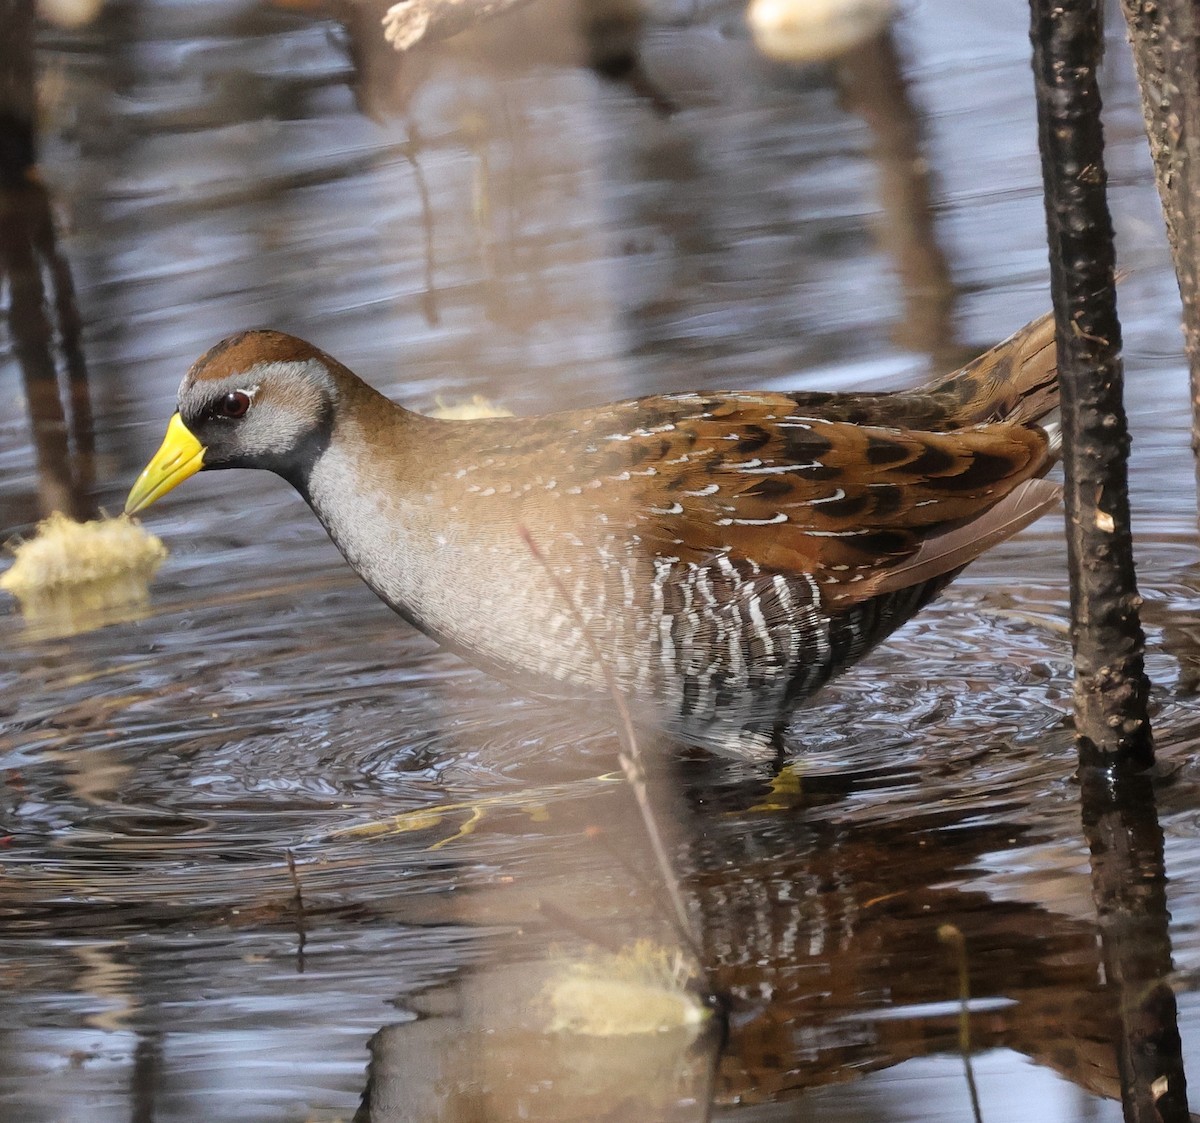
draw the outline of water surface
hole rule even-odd
[[[1071,688],[1063,533],[1051,517],[973,565],[950,592],[800,715],[787,776],[673,752],[663,782],[683,884],[701,919],[703,960],[730,1007],[730,1039],[711,1073],[704,1040],[547,1040],[526,1023],[554,961],[647,939],[677,943],[616,761],[617,737],[605,715],[526,699],[432,647],[373,600],[286,485],[264,474],[201,475],[146,516],[172,550],[144,615],[66,639],[26,629],[11,602],[0,617],[0,977],[0,1114],[23,1123],[196,1120],[701,1119],[710,1093],[720,1120],[963,1120],[972,1111],[957,1034],[957,967],[936,931],[948,923],[964,934],[971,980],[973,1070],[987,1121],[1119,1120],[1111,995],[1103,986],[1068,720]],[[642,77],[617,83],[595,73],[573,8],[542,3],[400,61],[374,40],[370,21],[344,29],[325,12],[222,2],[111,4],[89,28],[38,37],[42,173],[77,296],[97,452],[83,504],[114,511],[161,435],[181,374],[199,353],[233,329],[266,324],[310,338],[396,398],[421,409],[480,393],[521,413],[672,389],[900,386],[990,345],[1048,306],[1044,224],[1023,8],[936,0],[907,6],[894,28],[895,55],[793,69],[758,58],[732,5],[656,6],[636,30]],[[1158,785],[1185,1056],[1195,1070],[1200,1015],[1189,980],[1200,962],[1198,787],[1200,589],[1186,384],[1175,296],[1128,58],[1114,39],[1104,80],[1129,384],[1136,525],[1161,764]],[[28,533],[47,494],[11,331],[0,346],[0,527]],[[925,165],[888,142],[906,122],[919,133]],[[899,66],[907,83],[887,93],[886,64]],[[900,206],[897,182],[929,206]]]

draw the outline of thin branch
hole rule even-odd
[[[961,930],[953,924],[945,923],[938,927],[938,939],[951,950],[957,970],[959,1007],[958,1024],[958,1045],[963,1061],[975,1123],[982,1123],[981,1106],[971,1058],[970,993],[969,972],[965,938]]]
[[[287,864],[294,889],[294,898],[296,921],[298,936],[297,954],[298,962],[298,973],[304,973],[304,951],[306,943],[306,912],[303,899],[302,890],[294,854],[290,848],[285,851]]]

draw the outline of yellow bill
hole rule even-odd
[[[171,418],[162,445],[135,482],[125,503],[125,514],[132,514],[147,507],[202,468],[205,449],[188,429],[177,412]]]

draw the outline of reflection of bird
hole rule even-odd
[[[691,742],[748,756],[767,752],[795,706],[928,602],[966,563],[1038,517],[1057,501],[1058,489],[1041,479],[1057,455],[1057,424],[1038,425],[1058,406],[1053,323],[1044,316],[955,374],[924,388],[888,394],[679,393],[530,418],[443,421],[409,412],[375,392],[341,364],[305,342],[275,331],[234,335],[203,356],[185,377],[164,444],[132,489],[126,510],[140,510],[201,468],[253,467],[271,469],[298,488],[352,566],[381,598],[414,625],[489,671],[556,693],[600,693],[605,683],[593,651],[600,650],[638,715]],[[575,602],[576,614],[529,551],[527,533]]]

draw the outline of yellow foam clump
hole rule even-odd
[[[60,631],[78,630],[86,618],[106,609],[141,604],[147,600],[149,583],[168,552],[162,541],[125,515],[80,523],[58,512],[39,523],[35,536],[15,546],[13,565],[0,576],[0,589],[15,596],[28,623],[47,624]]]
[[[751,0],[746,17],[756,46],[764,55],[777,61],[801,63],[832,59],[851,51],[868,39],[881,33],[895,15],[895,0]]]
[[[493,417],[509,417],[514,416],[511,411],[501,406],[495,405],[482,395],[476,394],[468,401],[449,404],[438,398],[434,409],[428,415],[443,420],[470,420]]]
[[[661,1033],[701,1026],[711,1014],[699,997],[685,986],[695,975],[681,951],[640,939],[628,949],[565,962],[544,987],[543,998],[549,1008],[548,1031],[554,1033],[569,1033],[601,1037],[648,1033]]]

